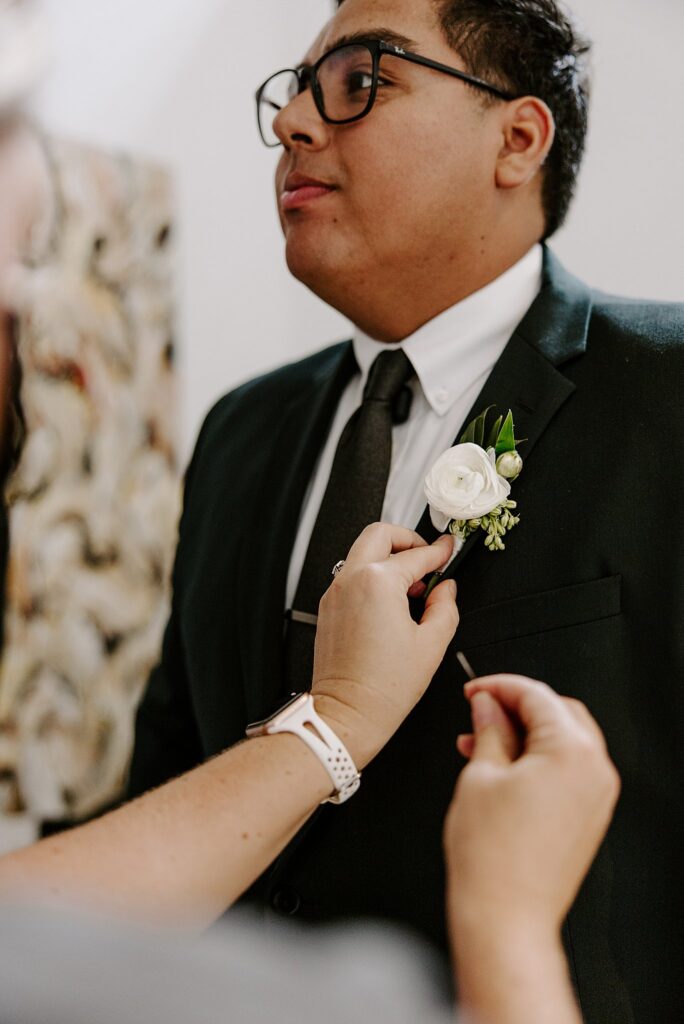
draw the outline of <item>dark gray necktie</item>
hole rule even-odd
[[[351,546],[365,526],[380,519],[391,464],[393,423],[406,421],[410,409],[411,391],[406,384],[415,371],[401,348],[379,354],[371,366],[361,405],[351,417],[340,436],[329,480],[314,527],[290,614],[285,645],[285,673],[288,690],[296,693],[311,687],[315,630],[314,622],[320,599],[330,583],[332,569],[337,561],[345,558]]]

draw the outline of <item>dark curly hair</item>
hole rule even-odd
[[[462,57],[470,74],[492,81],[516,95],[533,95],[545,101],[554,116],[556,131],[554,142],[545,166],[543,188],[543,206],[545,217],[545,237],[552,235],[564,222],[573,196],[586,142],[590,88],[589,57],[592,43],[580,33],[571,15],[555,0],[429,0],[437,13],[442,30],[449,44]],[[484,103],[498,102],[478,92]]]

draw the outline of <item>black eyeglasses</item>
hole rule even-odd
[[[272,148],[281,144],[274,127],[275,118],[290,102],[310,86],[318,112],[325,122],[338,125],[352,123],[368,115],[374,104],[382,77],[380,73],[380,62],[384,54],[448,74],[503,100],[513,100],[515,96],[481,79],[381,40],[369,38],[338,45],[321,57],[314,65],[282,70],[269,77],[256,92],[257,113],[260,135],[265,145]]]

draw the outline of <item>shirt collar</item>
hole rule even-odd
[[[390,345],[374,340],[355,327],[353,339],[354,352],[364,386],[371,365],[379,352],[402,347],[411,361],[426,398],[435,413],[445,416],[458,399],[482,376],[490,371],[500,356],[508,340],[534,300],[541,287],[543,254],[541,245],[535,245],[523,258],[486,286],[444,311],[397,344]]]

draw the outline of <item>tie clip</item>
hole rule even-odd
[[[293,622],[297,622],[308,625],[317,626],[318,616],[303,612],[298,611],[294,609],[291,609],[285,612],[285,617]]]

